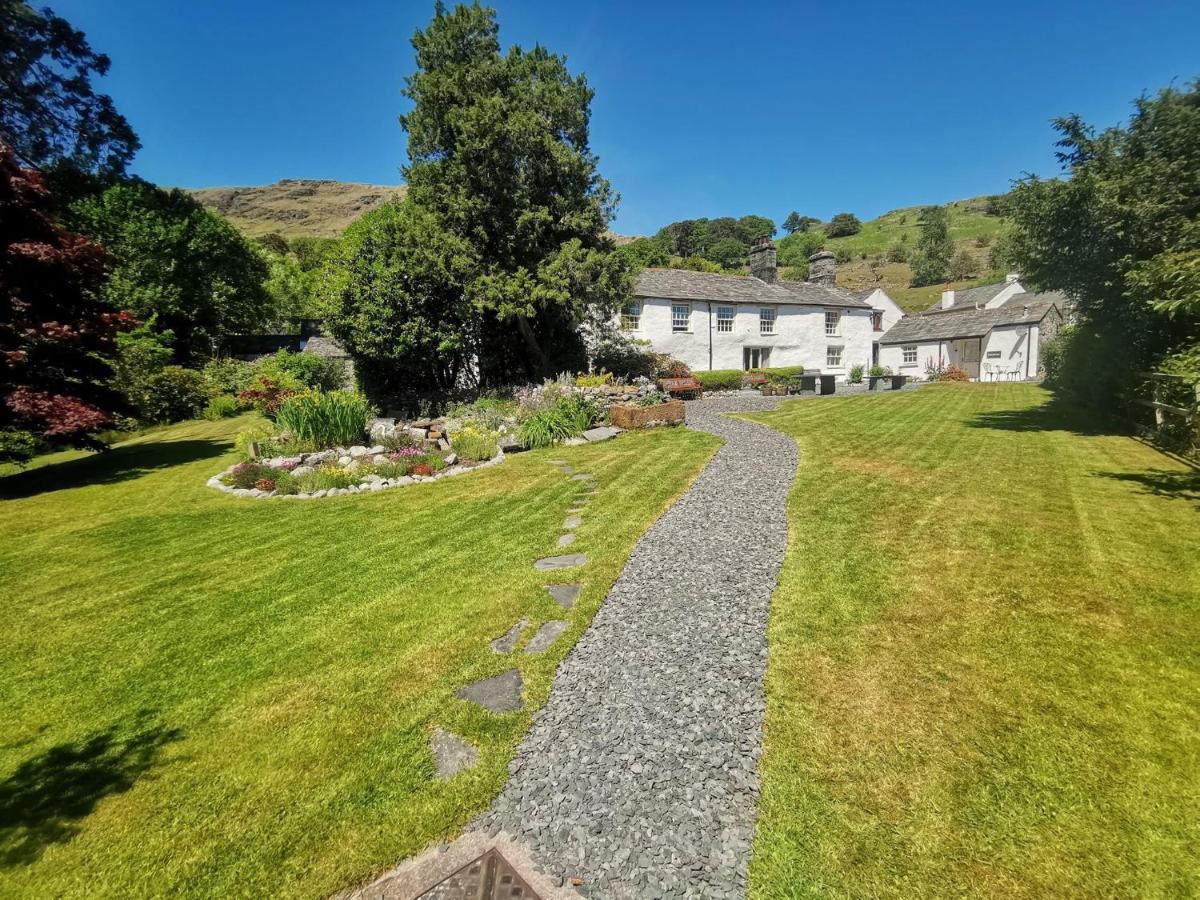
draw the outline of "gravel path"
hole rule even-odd
[[[744,897],[758,786],[768,605],[784,555],[787,532],[785,506],[798,458],[793,440],[766,427],[722,417],[723,412],[774,408],[778,400],[752,395],[689,402],[687,425],[725,438],[725,444],[688,491],[643,537],[590,627],[558,671],[548,703],[536,718],[514,761],[508,783],[480,824],[489,829],[501,828],[525,843],[544,868],[553,875],[584,880],[579,890],[590,898]]]

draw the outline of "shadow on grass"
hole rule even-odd
[[[150,712],[143,711],[130,722],[112,726],[79,743],[68,743],[55,746],[24,762],[0,784],[0,866],[9,867],[34,863],[49,845],[70,840],[80,829],[79,822],[93,811],[101,799],[130,789],[139,776],[156,764],[165,745],[180,738],[183,732],[159,725]]]
[[[1123,472],[1099,472],[1099,476],[1119,481],[1134,483],[1141,486],[1144,492],[1157,496],[1192,501],[1200,504],[1200,471],[1184,471],[1151,470],[1144,472],[1133,473]],[[1199,504],[1196,511],[1200,512]]]
[[[1132,433],[1129,428],[1107,420],[1096,412],[1053,399],[1039,406],[1025,409],[1003,410],[979,414],[967,422],[969,427],[1023,432],[1042,431],[1059,431],[1086,436],[1109,435],[1127,435]]]
[[[229,450],[229,442],[214,440],[186,440],[182,441],[155,441],[121,446],[84,457],[48,465],[0,478],[0,499],[19,499],[50,491],[99,484],[108,484],[137,478],[151,471],[198,460],[220,456]]]

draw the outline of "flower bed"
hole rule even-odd
[[[455,452],[445,453],[404,446],[393,453],[380,444],[372,447],[355,446],[238,463],[209,479],[208,486],[240,497],[291,499],[309,499],[372,492],[461,474],[503,462],[505,452],[498,448],[493,458],[483,461],[461,460]]]

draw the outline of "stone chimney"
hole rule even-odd
[[[941,308],[946,309],[952,307],[955,301],[955,290],[951,289],[952,290],[944,290],[941,295]]]
[[[767,237],[763,237],[756,240],[749,251],[749,266],[751,275],[767,283],[774,284],[777,280],[777,250],[775,244]]]
[[[831,287],[836,285],[836,255],[828,250],[821,250],[809,257],[810,267],[808,278],[808,282]]]

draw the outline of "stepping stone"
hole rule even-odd
[[[527,654],[537,654],[543,652],[550,647],[553,643],[568,627],[568,622],[560,620],[553,620],[545,623],[528,643],[523,651]]]
[[[562,527],[565,529],[574,529],[580,527],[582,524],[582,517],[578,515],[570,515],[565,519]]]
[[[534,568],[541,571],[554,570],[577,567],[586,564],[589,558],[584,554],[577,553],[543,558],[535,561]]]
[[[567,465],[563,465],[558,468],[560,472],[565,475],[571,475],[574,471],[573,467]]]
[[[584,431],[582,436],[589,442],[600,442],[612,438],[621,432],[621,429],[610,426],[601,426]]]
[[[578,446],[588,443],[583,437],[572,437],[565,439],[562,443],[566,446]]]
[[[524,686],[519,670],[514,668],[492,677],[471,684],[460,689],[456,695],[460,698],[474,702],[495,713],[515,711],[522,708],[521,693]]]
[[[478,762],[479,754],[476,746],[455,734],[445,731],[439,727],[434,729],[430,739],[430,747],[435,762],[436,778],[447,779],[473,766]]]
[[[594,481],[594,475],[587,473],[578,473],[580,474],[573,475],[571,479],[573,481]]]
[[[499,654],[509,653],[515,648],[521,635],[528,626],[530,621],[526,618],[522,618],[519,622],[514,625],[503,635],[491,641],[490,645],[492,652]]]
[[[573,533],[568,533],[560,536],[558,539],[556,546],[559,550],[565,548],[573,544],[576,539],[576,535]]]
[[[547,585],[546,590],[555,601],[565,609],[571,609],[580,594],[581,588],[580,584],[557,584],[555,585]]]
[[[552,465],[566,465],[568,460],[557,459],[553,459],[546,461]]]

